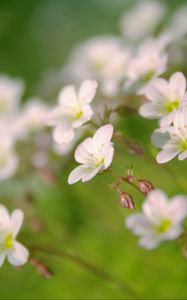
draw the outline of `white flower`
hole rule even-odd
[[[97,130],[92,138],[90,137],[83,141],[77,148],[75,152],[75,160],[82,165],[74,169],[69,176],[68,181],[69,185],[81,180],[84,182],[91,180],[96,174],[103,171],[109,167],[112,162],[114,153],[114,148],[111,140],[113,132],[113,125],[108,124],[101,127]]]
[[[175,41],[184,38],[184,35],[187,34],[187,22],[186,18],[187,12],[187,6],[186,4],[182,6],[181,6],[176,10],[174,12],[168,25],[165,30],[173,37],[171,38]]]
[[[14,266],[20,266],[26,263],[28,259],[29,254],[27,249],[21,244],[17,242],[16,238],[22,224],[23,220],[23,212],[19,209],[14,210],[10,216],[6,208],[2,205],[0,205],[0,268],[4,263],[6,256],[9,262],[9,263],[13,265]]]
[[[168,240],[172,240],[177,238],[182,234],[183,229],[181,224],[183,220],[187,215],[187,197],[178,195],[169,200],[166,194],[159,190],[155,190],[150,192],[142,206],[142,212],[134,214],[130,216],[126,219],[126,226],[133,231],[136,235],[140,236],[139,245],[145,248],[150,249],[156,248],[162,241]]]
[[[6,116],[7,114],[15,112],[17,110],[19,101],[21,96],[23,92],[24,86],[23,82],[20,80],[15,80],[10,78],[10,77],[3,75],[1,75],[0,78],[0,116]]]
[[[27,102],[18,116],[15,122],[15,127],[14,132],[15,130],[15,136],[17,136],[17,138],[24,138],[28,136],[30,134],[38,132],[40,130],[46,126],[47,116],[48,118],[49,109],[47,105],[41,100],[37,98],[31,98],[33,99],[28,99],[28,102]]]
[[[165,127],[157,129],[153,132],[151,139],[153,144],[157,147],[162,149],[158,154],[156,158],[157,162],[160,163],[165,163],[169,161],[175,157],[175,156],[179,155],[178,158],[180,160],[184,160],[187,156],[187,127],[179,128],[177,128],[173,126],[167,126],[169,127]]]
[[[80,127],[91,119],[92,115],[92,110],[90,104],[94,97],[96,93],[97,86],[97,82],[93,80],[87,80],[82,83],[78,92],[78,94],[75,89],[72,85],[64,87],[61,91],[58,98],[58,106],[53,109],[49,114],[48,120],[48,124],[55,127],[53,135],[55,141],[60,144],[68,144],[73,140],[75,132],[74,133],[75,129]]]
[[[118,37],[112,36],[99,36],[101,37],[96,37],[87,41],[81,45],[75,50],[70,58],[69,63],[65,69],[64,72],[66,79],[68,73],[71,80],[78,80],[78,82],[87,78],[93,78],[99,81],[99,85],[102,93],[107,96],[114,96],[118,92],[120,85],[121,81],[124,79],[126,66],[129,56],[129,52],[123,45],[122,41]]]
[[[154,119],[161,118],[160,123],[161,127],[168,126],[173,122],[177,109],[187,103],[186,90],[186,80],[184,76],[181,72],[177,72],[172,75],[168,81],[162,78],[156,78],[151,81],[144,89],[143,93],[149,102],[146,103],[141,106],[139,111],[142,116],[147,118]]]
[[[142,1],[137,1],[136,5],[132,7],[132,9],[127,11],[122,17],[121,22],[121,28],[124,36],[130,40],[131,41],[138,41],[149,35],[155,34],[155,30],[161,22],[165,14],[166,10],[166,8],[164,4],[159,1],[155,1],[146,0]]]
[[[149,81],[153,78],[160,75],[165,72],[167,64],[167,55],[163,53],[163,49],[167,43],[162,39],[166,39],[163,36],[160,41],[160,39],[150,39],[144,42],[139,48],[137,54],[130,59],[127,68],[127,78],[129,81],[128,85],[139,80],[143,80],[146,82],[145,83]]]
[[[0,181],[7,179],[13,176],[15,173],[18,167],[18,158],[14,151],[13,146],[14,146],[12,137],[11,137],[7,135],[6,136],[1,134],[0,137]]]

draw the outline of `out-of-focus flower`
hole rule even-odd
[[[165,72],[167,64],[167,55],[163,53],[163,44],[159,42],[161,41],[155,39],[151,39],[144,42],[139,48],[137,54],[130,59],[127,68],[127,86],[131,85],[133,83],[139,81],[137,80],[142,80],[145,84],[155,77],[159,76],[160,75]]]
[[[8,114],[16,112],[20,98],[22,95],[24,87],[24,82],[18,79],[13,79],[5,75],[0,75],[0,117],[5,116],[5,118]]]
[[[75,133],[75,129],[80,127],[84,124],[88,122],[92,117],[92,110],[90,104],[94,97],[96,93],[97,86],[97,82],[93,80],[87,80],[82,83],[77,94],[75,87],[71,85],[64,88],[61,91],[58,98],[58,105],[49,113],[48,120],[48,125],[55,127],[53,134],[54,139],[57,143],[62,144],[69,144],[73,140]]]
[[[18,158],[14,151],[14,147],[13,140],[10,136],[1,134],[0,137],[0,181],[4,180],[13,176],[15,173],[18,167]]]
[[[168,81],[162,78],[155,78],[145,87],[143,92],[145,96],[149,101],[141,106],[139,111],[142,116],[147,118],[154,119],[161,118],[160,123],[161,126],[169,126],[173,121],[177,110],[180,106],[184,106],[187,102],[186,91],[186,80],[184,76],[181,72],[177,72],[172,75]]]
[[[14,266],[20,266],[26,263],[28,259],[29,253],[28,251],[23,245],[16,241],[16,238],[22,224],[23,220],[23,212],[19,209],[14,210],[10,216],[5,206],[1,205],[0,206],[0,268],[4,263],[6,256],[9,262],[9,263],[13,265]]]
[[[171,35],[173,41],[179,40],[180,39],[184,37],[187,33],[187,21],[186,17],[187,13],[187,5],[182,5],[184,6],[181,6],[176,10],[175,11],[171,18],[169,23],[165,29],[166,32]]]
[[[38,99],[33,98],[28,100],[28,101],[20,113],[17,117],[17,119],[15,122],[15,135],[19,138],[24,138],[31,134],[35,133],[39,131],[46,126],[47,116],[48,118],[49,109],[47,105],[39,99]]]
[[[135,42],[140,40],[155,33],[155,31],[162,21],[166,12],[166,8],[163,2],[150,0],[146,0],[142,1],[138,1],[135,6],[133,6],[131,10],[129,10],[122,16],[121,23],[121,29],[123,34],[125,38],[128,38],[128,40]]]
[[[173,126],[167,126],[169,127],[165,127],[157,129],[153,132],[151,139],[153,144],[157,147],[162,149],[158,154],[156,158],[157,162],[160,163],[165,163],[169,161],[175,157],[175,156],[179,155],[178,158],[180,160],[184,160],[187,156],[187,127],[179,128],[177,128]]]
[[[89,40],[77,48],[70,58],[69,63],[63,72],[66,76],[69,74],[70,79],[77,81],[84,80],[87,78],[93,78],[99,81],[100,91],[105,95],[110,97],[115,95],[119,91],[119,87],[125,76],[125,71],[127,63],[129,56],[129,51],[124,47],[122,42],[119,38],[112,36],[100,36]]]
[[[72,184],[80,180],[84,182],[91,180],[96,174],[103,171],[109,167],[112,162],[114,153],[114,148],[111,140],[113,133],[113,125],[108,124],[99,128],[95,133],[93,137],[90,137],[83,141],[77,148],[75,152],[75,160],[82,165],[74,169],[69,176],[68,181],[69,184]]]
[[[147,249],[151,249],[155,248],[163,241],[168,240],[172,240],[178,238],[181,234],[183,230],[181,224],[183,220],[187,215],[187,197],[178,195],[169,200],[166,194],[159,190],[155,190],[150,192],[147,197],[143,204],[141,213],[137,213],[130,216],[126,219],[126,226],[133,231],[136,235],[140,236],[139,245]]]

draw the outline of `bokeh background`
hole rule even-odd
[[[55,275],[47,279],[38,274],[33,266],[29,264],[19,269],[14,269],[6,263],[1,270],[0,291],[0,299],[122,299],[130,297],[129,293],[121,286],[120,282],[131,286],[139,299],[152,298],[156,299],[187,298],[187,262],[182,253],[180,243],[172,242],[165,243],[158,248],[150,252],[137,247],[137,238],[124,227],[124,218],[130,213],[120,206],[118,195],[109,186],[113,179],[108,175],[102,177],[98,176],[93,180],[86,184],[79,183],[71,187],[67,186],[67,176],[74,165],[73,161],[66,163],[62,160],[58,183],[52,186],[43,183],[40,178],[29,173],[23,177],[0,184],[0,194],[1,202],[13,207],[19,206],[22,198],[27,192],[30,196],[30,210],[33,215],[43,222],[42,228],[31,231],[25,226],[20,236],[25,245],[41,245],[42,243],[54,246],[59,249],[74,253],[104,273],[98,272],[78,259],[70,259],[37,252],[37,257],[43,260],[52,270]],[[23,102],[31,95],[38,95],[47,100],[51,98],[60,84],[55,76],[56,72],[62,67],[71,51],[78,43],[94,35],[111,33],[119,35],[119,17],[131,4],[140,1],[110,0],[0,0],[0,72],[23,78],[26,83],[26,90]],[[120,125],[125,135],[140,142],[146,154],[151,154],[150,159],[146,157],[128,153],[123,147],[118,147],[118,154],[114,162],[114,167],[121,175],[129,165],[133,165],[135,173],[139,178],[145,178],[151,181],[155,186],[164,190],[171,196],[177,193],[187,193],[186,175],[187,162],[179,163],[176,159],[167,165],[167,169],[158,167],[154,161],[155,150],[150,146],[150,134],[156,126],[156,122],[143,119],[135,114],[120,120]],[[187,1],[168,0],[162,1],[167,3],[171,12]],[[133,193],[137,206],[141,205],[143,196],[127,186],[125,190]],[[110,275],[112,279],[105,276],[105,272]]]

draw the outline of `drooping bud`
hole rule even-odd
[[[131,195],[125,192],[120,192],[120,197],[121,205],[126,208],[130,209],[134,209],[135,208],[135,204],[133,199]]]
[[[146,180],[138,180],[137,182],[137,186],[140,191],[141,192],[145,194],[146,195],[151,191],[155,188],[154,187],[150,181]]]
[[[45,263],[40,260],[35,258],[31,258],[30,261],[31,264],[36,267],[37,272],[43,276],[43,277],[48,278],[52,277],[53,275],[53,273]]]

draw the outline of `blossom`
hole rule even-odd
[[[64,70],[64,74],[67,79],[67,74],[69,74],[70,79],[76,81],[84,80],[87,78],[95,78],[99,83],[101,93],[109,97],[116,95],[119,90],[120,84],[123,80],[125,75],[125,71],[129,56],[129,51],[125,48],[121,39],[115,36],[101,36],[90,39],[79,46],[72,54],[68,63]]]
[[[4,263],[6,256],[9,262],[9,263],[13,265],[14,266],[20,266],[26,263],[28,259],[29,254],[27,249],[21,244],[17,242],[16,238],[22,224],[23,220],[23,212],[19,209],[15,209],[10,216],[5,206],[1,205],[0,206],[0,268]]]
[[[108,124],[99,128],[95,133],[93,137],[89,137],[80,144],[78,146],[75,151],[75,155],[74,156],[76,161],[81,164],[81,165],[74,169],[70,174],[68,180],[68,184],[72,184],[80,180],[84,182],[91,180],[96,174],[103,171],[109,167],[112,162],[114,153],[114,148],[111,140],[113,133],[113,125]]]
[[[5,75],[0,75],[0,117],[5,116],[8,114],[13,113],[17,110],[19,101],[22,94],[23,93],[24,85],[22,81],[18,79],[13,79]]]
[[[142,212],[133,214],[126,219],[126,226],[133,231],[136,235],[140,236],[139,245],[145,248],[150,249],[156,248],[162,241],[168,240],[172,240],[177,238],[182,234],[183,229],[181,224],[183,220],[187,215],[187,197],[180,195],[176,196],[169,200],[166,194],[159,190],[154,190],[149,193],[142,206]]]
[[[58,105],[49,113],[48,120],[48,125],[55,127],[53,134],[54,139],[57,143],[62,144],[66,144],[70,143],[73,139],[75,134],[75,129],[80,127],[91,119],[92,115],[92,110],[90,104],[94,97],[96,93],[97,86],[97,82],[93,80],[85,80],[81,85],[78,94],[73,85],[67,86],[61,90],[58,99]]]
[[[181,72],[177,72],[172,75],[168,81],[162,78],[156,78],[151,81],[144,89],[144,94],[148,101],[141,106],[139,111],[141,116],[152,119],[161,118],[160,123],[161,127],[170,125],[173,121],[178,108],[187,104],[186,89],[186,80],[184,76]]]
[[[174,126],[170,126],[166,127],[160,128],[154,131],[151,137],[152,143],[157,147],[162,149],[158,154],[156,158],[157,162],[161,164],[161,163],[165,163],[169,161],[175,157],[175,156],[179,155],[178,158],[180,160],[184,160],[187,156],[187,127],[178,128]]]
[[[155,30],[161,22],[166,12],[166,8],[164,4],[158,1],[155,1],[146,0],[142,1],[138,1],[138,3],[132,7],[132,9],[127,11],[122,17],[121,22],[121,28],[124,36],[130,40],[131,41],[135,42],[140,40],[149,35],[155,34]]]
[[[167,43],[165,40],[165,36],[160,39],[149,39],[142,44],[135,55],[131,57],[127,66],[127,86],[128,86],[137,81],[141,80],[145,83],[158,76],[165,72],[167,64],[167,60],[168,60],[167,56],[163,51]]]
[[[7,135],[0,134],[0,181],[4,180],[13,176],[17,170],[19,161],[17,156],[14,151],[14,143],[12,137]]]

